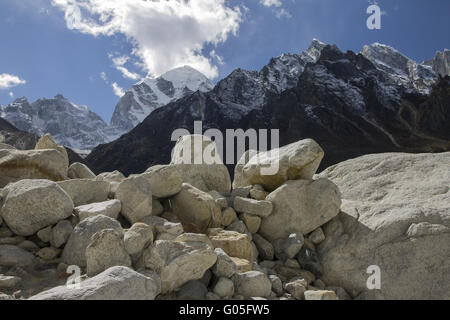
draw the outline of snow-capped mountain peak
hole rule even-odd
[[[36,134],[40,136],[50,133],[55,139],[59,143],[72,148],[79,149],[91,149],[101,143],[109,142],[105,132],[107,125],[101,118],[87,107],[78,105],[71,102],[62,95],[58,94],[52,99],[40,99],[30,104],[25,97],[17,99],[12,103],[2,108],[0,112],[0,116],[15,125],[18,129]]]
[[[382,71],[390,78],[392,82],[407,88],[408,90],[417,91],[424,94],[428,94],[430,92],[432,85],[437,81],[437,75],[429,65],[419,64],[390,46],[378,43],[373,44],[364,46],[361,52],[361,54],[373,63],[378,69]]]
[[[212,82],[200,72],[193,68],[188,66],[183,66],[169,71],[156,78],[147,77],[131,87],[121,99],[117,105],[111,120],[111,126],[108,133],[112,139],[116,138],[132,129],[141,122],[154,110],[171,102],[179,99],[198,90],[202,92],[207,92],[213,88]]]

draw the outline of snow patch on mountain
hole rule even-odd
[[[423,94],[429,94],[432,86],[437,80],[437,75],[431,66],[423,64],[419,64],[388,45],[377,43],[363,47],[361,54],[373,63],[379,70],[383,71],[392,82],[396,84],[404,87],[412,91],[417,91]]]

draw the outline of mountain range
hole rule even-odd
[[[168,163],[174,143],[171,139],[172,131],[183,128],[193,132],[194,121],[202,120],[204,130],[215,127],[224,133],[226,129],[280,129],[280,144],[285,145],[303,138],[313,138],[324,148],[326,155],[322,164],[323,168],[341,161],[369,153],[397,151],[408,152],[437,152],[450,150],[450,132],[447,127],[450,116],[450,90],[448,72],[441,64],[448,66],[449,59],[434,58],[434,63],[420,64],[415,62],[391,47],[377,43],[364,47],[360,53],[342,52],[336,45],[327,45],[315,39],[308,50],[300,54],[283,55],[273,59],[260,72],[238,69],[222,80],[208,93],[198,91],[154,111],[141,123],[128,133],[113,142],[96,147],[85,160],[95,172],[119,170],[127,174],[141,172],[153,164]]]
[[[0,106],[0,117],[4,118],[21,130],[33,133],[41,136],[49,132],[58,143],[73,148],[81,153],[88,152],[98,145],[112,141],[132,129],[150,114],[153,110],[194,92],[198,90],[205,92],[213,88],[213,83],[198,71],[188,66],[184,66],[170,71],[157,78],[147,78],[132,86],[118,102],[109,125],[99,116],[86,106],[80,106],[70,101],[60,94],[51,99],[40,99],[30,104],[26,97],[18,98],[12,103],[4,107]]]
[[[85,160],[95,172],[119,170],[127,174],[143,171],[152,164],[168,162],[174,142],[169,140],[174,129],[183,128],[193,131],[194,120],[202,120],[204,129],[215,128],[222,130],[231,129],[280,129],[282,145],[307,137],[316,139],[324,148],[327,154],[323,162],[323,166],[368,153],[395,151],[416,152],[434,152],[450,150],[448,126],[449,114],[449,100],[450,51],[438,52],[433,59],[420,64],[389,46],[377,43],[363,47],[360,53],[342,52],[337,46],[325,44],[314,38],[308,50],[298,54],[284,54],[271,60],[259,71],[237,69],[214,86],[203,74],[188,66],[172,70],[157,78],[146,78],[132,86],[118,102],[109,125],[87,107],[77,105],[58,95],[52,99],[42,99],[30,104],[24,97],[5,107],[0,107],[0,115],[19,129],[40,135],[51,133],[57,142],[77,150],[93,150]]]

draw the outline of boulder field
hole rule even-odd
[[[118,171],[95,174],[82,163],[68,165],[66,150],[55,143],[50,135],[45,135],[33,150],[20,151],[4,144],[0,145],[0,300],[22,299],[41,300],[174,300],[262,299],[279,300],[419,299],[450,299],[448,275],[450,271],[450,153],[432,154],[388,154],[368,155],[341,163],[316,174],[325,152],[311,139],[299,141],[270,152],[247,151],[236,166],[234,182],[217,156],[214,142],[203,136],[184,136],[177,141],[170,164],[154,166],[142,173],[126,177]],[[211,164],[202,157],[206,154],[215,161]],[[277,167],[274,173],[263,169]],[[192,147],[199,140],[201,148]]]

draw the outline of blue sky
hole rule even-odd
[[[314,37],[331,44],[336,44],[343,50],[360,51],[363,45],[378,42],[390,45],[418,62],[434,57],[435,51],[450,47],[450,18],[450,0],[381,0],[377,2],[383,12],[381,30],[368,30],[366,8],[375,1],[359,0],[228,0],[197,0],[200,6],[192,7],[179,0],[166,1],[163,7],[143,8],[141,0],[43,0],[0,0],[0,74],[4,80],[0,84],[0,104],[5,105],[24,95],[31,101],[44,97],[49,98],[61,93],[74,103],[86,105],[108,122],[119,99],[118,94],[147,74],[158,75],[172,67],[189,63],[217,81],[226,76],[235,68],[260,70],[272,57],[285,53],[299,52],[306,49]],[[104,11],[108,13],[105,20],[98,19]],[[215,3],[218,9],[210,10]]]

